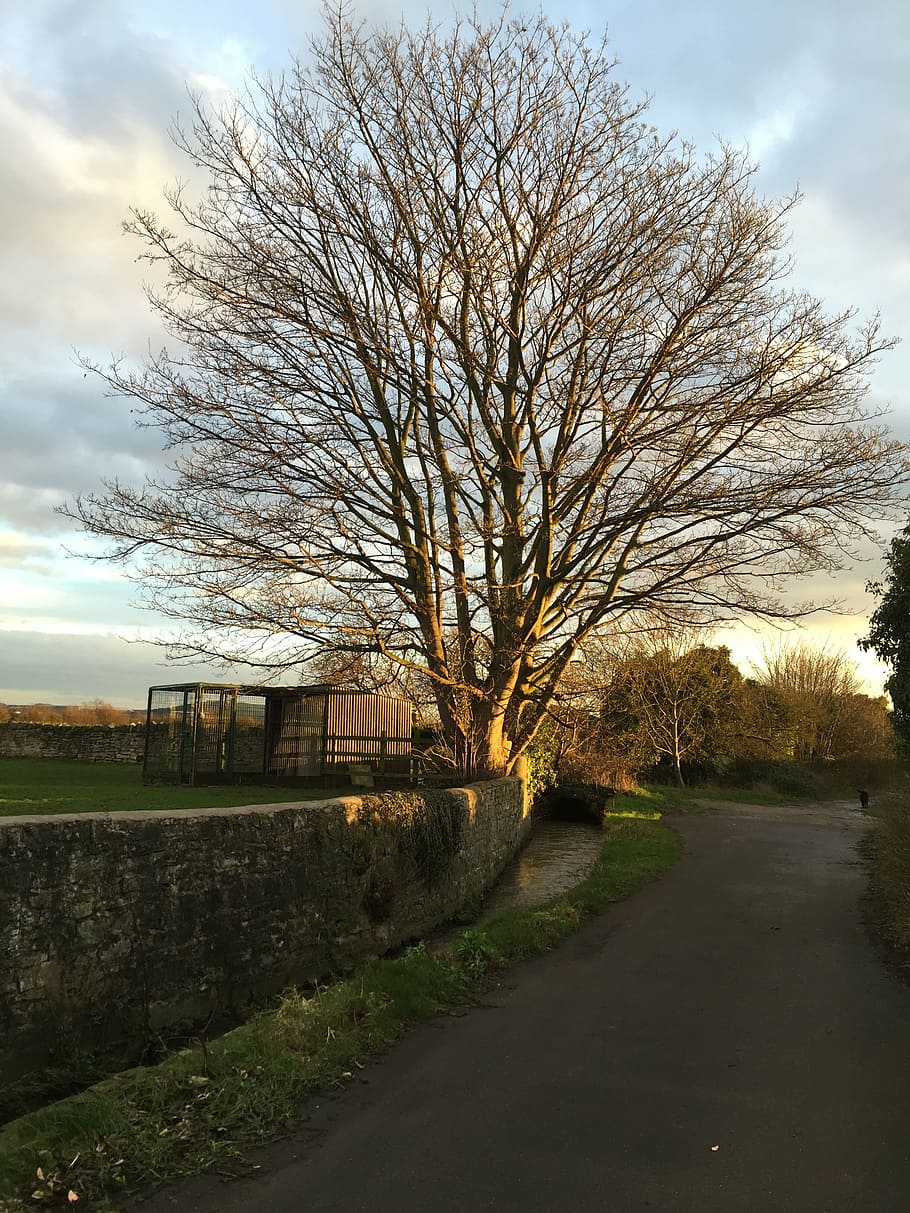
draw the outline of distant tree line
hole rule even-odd
[[[848,763],[866,766],[894,761],[895,742],[888,699],[863,694],[856,667],[843,653],[799,643],[767,650],[760,665],[745,676],[732,661],[728,647],[709,644],[694,631],[657,629],[621,647],[590,652],[563,688],[561,715],[555,713],[550,742],[561,777],[615,785],[630,783],[644,775],[670,780],[681,786],[693,779],[747,783],[785,781],[796,791],[801,778],[794,768],[821,768]]]
[[[145,709],[118,709],[100,698],[76,705],[55,705],[40,703],[25,705],[0,704],[0,724],[14,722],[80,725],[113,725],[145,723]]]

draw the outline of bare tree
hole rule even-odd
[[[643,635],[615,657],[613,669],[602,694],[602,730],[605,737],[626,738],[627,748],[642,755],[644,768],[659,763],[668,765],[679,788],[685,785],[683,765],[721,755],[729,759],[735,744],[744,683],[739,670],[732,664],[728,648],[711,646],[697,629],[665,627]]]
[[[850,740],[853,730],[853,718],[860,714],[861,687],[856,664],[844,652],[828,647],[797,642],[779,644],[764,651],[757,673],[758,682],[771,690],[789,706],[791,717],[790,757],[805,762],[847,757],[855,746]],[[870,734],[869,744],[872,749],[873,739]]]
[[[838,566],[856,538],[893,505],[908,455],[862,408],[868,365],[887,344],[874,321],[850,335],[850,315],[828,316],[815,298],[787,289],[784,222],[789,206],[755,196],[750,163],[728,148],[706,158],[645,125],[644,106],[617,82],[606,49],[542,19],[458,22],[453,32],[373,32],[333,15],[307,66],[261,84],[217,114],[199,104],[192,128],[176,138],[211,185],[199,201],[177,187],[168,195],[174,228],[142,211],[128,225],[167,272],[168,285],[150,301],[178,343],[136,373],[117,365],[102,373],[114,390],[145,406],[144,424],[159,427],[176,456],[171,475],[136,489],[115,481],[70,511],[146,584],[151,603],[189,626],[177,652],[290,669],[317,648],[379,654],[432,680],[444,731],[468,772],[505,773],[534,737],[573,654],[595,630],[643,607],[675,612],[787,614],[776,593],[793,576]]]
[[[648,614],[625,621],[632,627],[598,631],[583,642],[564,674],[548,711],[552,720],[551,730],[558,739],[558,775],[571,782],[594,783],[613,788],[634,789],[639,776],[657,761],[654,744],[629,711],[627,680],[623,676],[639,657],[660,649],[658,637],[673,638],[679,628]],[[688,629],[694,646],[704,633],[694,626]]]

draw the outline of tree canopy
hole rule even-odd
[[[139,404],[175,454],[170,474],[137,487],[116,482],[77,501],[70,511],[145,583],[152,605],[187,624],[177,652],[290,670],[315,652],[371,653],[429,680],[447,739],[467,772],[507,772],[540,728],[566,669],[585,639],[646,609],[690,616],[799,613],[778,594],[795,576],[836,567],[895,501],[908,456],[863,407],[869,365],[887,345],[875,320],[859,327],[788,284],[785,220],[793,200],[767,201],[755,193],[751,163],[733,149],[700,158],[691,146],[646,125],[645,108],[617,79],[606,46],[543,19],[459,20],[450,32],[370,29],[331,15],[308,60],[215,112],[201,104],[178,142],[209,184],[200,198],[171,189],[169,222],[138,210],[128,226],[166,272],[167,285],[150,300],[176,342],[136,371],[118,364],[102,372],[111,387]]]
[[[746,678],[734,664],[726,647],[715,644],[705,630],[655,628],[612,651],[594,645],[584,665],[560,690],[560,731],[554,741],[561,769],[576,780],[631,787],[637,779],[674,779],[677,785],[708,780],[748,784],[782,776],[790,791],[809,786],[796,768],[847,772],[868,780],[885,778],[896,755],[886,698],[862,694],[856,664],[842,652],[793,639],[766,650],[764,661]]]
[[[691,633],[661,631],[637,642],[617,663],[604,689],[601,716],[602,733],[618,735],[628,752],[641,754],[642,770],[660,764],[669,769],[678,786],[684,785],[684,767],[700,762],[729,759],[735,749],[737,722],[741,719],[744,681],[739,670],[731,662],[729,650],[723,646],[714,647],[695,641]]]
[[[869,635],[859,644],[865,649],[876,653],[880,659],[890,665],[891,671],[885,685],[893,704],[892,724],[905,754],[910,753],[910,525],[892,540],[887,554],[884,581],[871,584],[868,588],[879,596],[880,602],[870,620]]]

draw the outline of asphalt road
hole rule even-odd
[[[258,1154],[261,1175],[227,1184],[210,1177],[164,1191],[141,1205],[142,1213],[478,1213],[483,1210],[559,1213],[900,1213],[910,1208],[910,988],[888,972],[865,935],[861,915],[866,878],[856,852],[864,821],[847,806],[767,810],[733,808],[672,820],[685,842],[685,857],[665,878],[587,925],[555,952],[512,971],[483,1008],[423,1026],[365,1074],[367,1081],[314,1103],[300,1136]]]

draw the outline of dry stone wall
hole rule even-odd
[[[138,763],[144,760],[145,725],[59,725],[24,722],[0,723],[0,758],[31,758],[60,760],[126,763]]]
[[[449,791],[402,791],[311,803],[193,811],[0,818],[0,1084],[42,1064],[62,1041],[95,1044],[171,1029],[238,1011],[267,995],[326,976],[422,934],[452,916],[466,901],[486,889],[522,842],[529,826],[521,780],[507,779]]]

